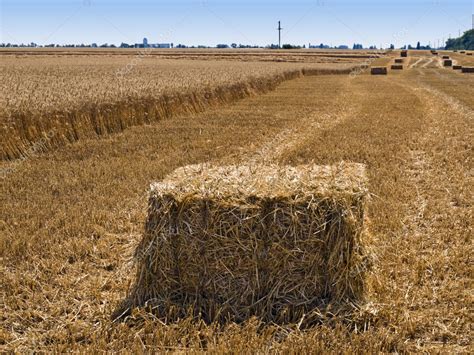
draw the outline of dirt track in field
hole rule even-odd
[[[284,83],[273,92],[244,100],[223,108],[135,128],[107,139],[83,141],[22,163],[2,182],[0,239],[3,312],[0,316],[0,350],[117,350],[121,349],[174,350],[192,349],[252,351],[415,351],[472,351],[472,297],[470,293],[472,264],[472,158],[474,95],[474,77],[435,66],[436,61],[427,57],[411,61],[413,67],[387,77],[359,76],[326,76],[304,77]],[[139,240],[145,216],[147,185],[182,165],[210,161],[233,163],[249,160],[260,162],[276,161],[282,164],[318,163],[327,164],[346,160],[367,164],[374,196],[370,211],[378,258],[371,284],[370,325],[366,331],[347,330],[343,324],[328,323],[307,331],[272,328],[257,332],[255,323],[221,329],[185,321],[177,325],[167,325],[149,318],[139,327],[110,324],[109,317],[117,303],[123,298],[133,275],[132,253]]]

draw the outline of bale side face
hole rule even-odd
[[[403,70],[403,65],[399,64],[393,64],[391,67],[392,70]]]
[[[305,314],[326,303],[356,302],[363,299],[366,273],[369,265],[366,248],[365,207],[368,194],[364,166],[356,164],[345,164],[335,167],[321,167],[309,166],[297,168],[259,167],[238,167],[202,168],[194,166],[179,170],[161,183],[153,185],[145,236],[137,250],[138,266],[137,281],[130,298],[132,306],[140,306],[151,300],[157,305],[161,315],[170,317],[170,310],[175,310],[175,315],[184,316],[191,312],[209,321],[229,319],[241,321],[253,316],[279,323],[296,322]]]
[[[453,65],[453,70],[462,70],[462,66],[460,65]]]
[[[463,66],[462,69],[462,73],[474,73],[474,67],[467,67]]]
[[[452,65],[452,60],[444,60],[443,65],[446,67],[451,67]]]
[[[371,70],[371,75],[387,75],[388,71],[386,67],[372,67]]]
[[[395,61],[395,63],[400,64],[404,62],[404,59],[402,58],[396,58]]]

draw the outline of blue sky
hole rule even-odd
[[[277,42],[277,21],[282,20],[283,34],[282,43],[305,44],[318,44],[322,42],[334,45],[360,43],[367,45],[387,45],[393,42],[397,47],[406,44],[427,43],[458,35],[459,30],[471,29],[471,18],[474,0],[380,0],[298,0],[294,1],[266,0],[244,1],[226,0],[177,0],[173,1],[131,0],[47,0],[1,0],[1,31],[0,42],[23,43],[35,42],[39,44],[56,43],[62,44],[69,43],[136,43],[147,37],[150,43],[165,42],[191,44],[215,45],[219,43],[239,43],[263,45]]]

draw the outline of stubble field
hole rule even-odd
[[[1,280],[0,351],[128,351],[345,352],[472,352],[472,219],[472,157],[474,97],[474,76],[441,67],[431,54],[411,52],[405,70],[376,78],[354,68],[381,62],[393,62],[395,52],[378,59],[368,52],[339,64],[332,52],[292,62],[299,55],[274,52],[281,61],[242,60],[250,54],[242,53],[239,58],[160,59],[146,57],[118,80],[116,73],[136,56],[85,56],[52,54],[17,56],[5,53],[0,69],[7,80],[2,81],[1,118],[3,151],[0,204],[0,274]],[[319,323],[303,330],[296,324],[285,325],[265,324],[254,318],[242,324],[207,324],[195,318],[169,322],[137,309],[126,322],[112,322],[110,317],[133,281],[135,268],[133,253],[143,234],[149,185],[181,166],[198,163],[237,164],[250,159],[289,165],[353,162],[367,164],[372,199],[369,210],[376,260],[368,282],[367,302],[356,306],[350,317],[322,309]],[[96,109],[105,103],[114,108],[98,125]],[[452,52],[453,58],[466,66],[470,59]],[[181,97],[177,105],[162,98]],[[51,111],[60,117],[51,125]]]

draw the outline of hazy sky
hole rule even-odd
[[[277,42],[277,21],[282,20],[283,34],[282,42],[296,44],[318,44],[322,42],[334,45],[360,43],[367,45],[387,45],[393,42],[397,47],[406,44],[415,44],[419,40],[424,43],[445,39],[450,35],[457,36],[459,31],[471,29],[474,0],[317,0],[275,1],[263,0],[245,1],[225,0],[177,0],[173,1],[131,0],[48,0],[1,0],[1,33],[0,42],[25,43],[34,42],[39,44],[56,43],[122,43],[136,43],[147,37],[150,43],[165,42],[191,44],[215,45],[219,43],[238,43],[263,45]]]

